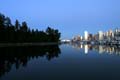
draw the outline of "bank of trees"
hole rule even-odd
[[[38,29],[34,30],[35,29],[30,29],[25,21],[20,24],[18,20],[15,21],[15,24],[13,24],[11,23],[11,19],[8,17],[7,17],[0,13],[0,43],[18,43],[33,42],[58,42],[60,38],[61,33],[56,29],[51,28],[49,27],[44,31],[39,31]]]

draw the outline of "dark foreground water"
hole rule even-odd
[[[89,45],[69,44],[64,44],[60,45],[49,45],[43,46],[15,47],[1,47],[0,50],[0,80],[120,80],[120,51],[119,47],[115,46],[108,46],[92,45],[94,46]]]

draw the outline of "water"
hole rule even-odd
[[[43,46],[15,47],[1,47],[0,50],[0,80],[36,80],[34,79],[41,80],[81,80],[79,79],[86,80],[90,80],[88,79],[95,80],[120,80],[120,51],[119,47],[115,46],[111,46],[89,45],[69,44],[63,44],[61,45],[53,45]]]

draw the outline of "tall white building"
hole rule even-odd
[[[87,42],[88,38],[89,35],[87,31],[84,31],[84,40],[86,40]]]
[[[103,40],[104,36],[104,33],[101,31],[98,32],[99,36],[99,40]]]

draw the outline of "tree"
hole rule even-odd
[[[26,22],[22,22],[21,31],[26,32],[27,32],[28,28],[28,27]]]
[[[5,40],[5,28],[4,24],[5,20],[5,16],[4,15],[0,13],[0,35],[1,39],[0,37],[0,42],[4,42]]]
[[[49,39],[49,41],[55,42],[59,41],[59,39],[61,35],[61,33],[59,33],[59,32],[56,28],[56,30],[49,27],[46,29],[46,34],[48,35]]]
[[[16,20],[14,26],[11,22],[11,19],[8,17],[6,17],[2,14],[0,14],[0,38],[1,36],[0,41],[1,43],[5,42],[6,44],[6,42],[10,43],[13,42],[11,43],[17,42],[15,43],[26,42],[58,42],[60,37],[60,34],[58,30],[56,29],[54,29],[49,27],[45,30],[47,31],[39,31],[37,28],[36,30],[32,29],[32,30],[30,29],[25,21],[21,23],[23,24],[21,25],[18,20]]]
[[[6,17],[4,23],[5,27],[11,27],[12,26],[11,21],[12,20],[8,17]]]
[[[20,24],[18,20],[16,20],[15,23],[15,31],[18,31],[20,28]]]
[[[0,30],[1,32],[4,28],[5,15],[4,17],[4,15],[0,13]]]

